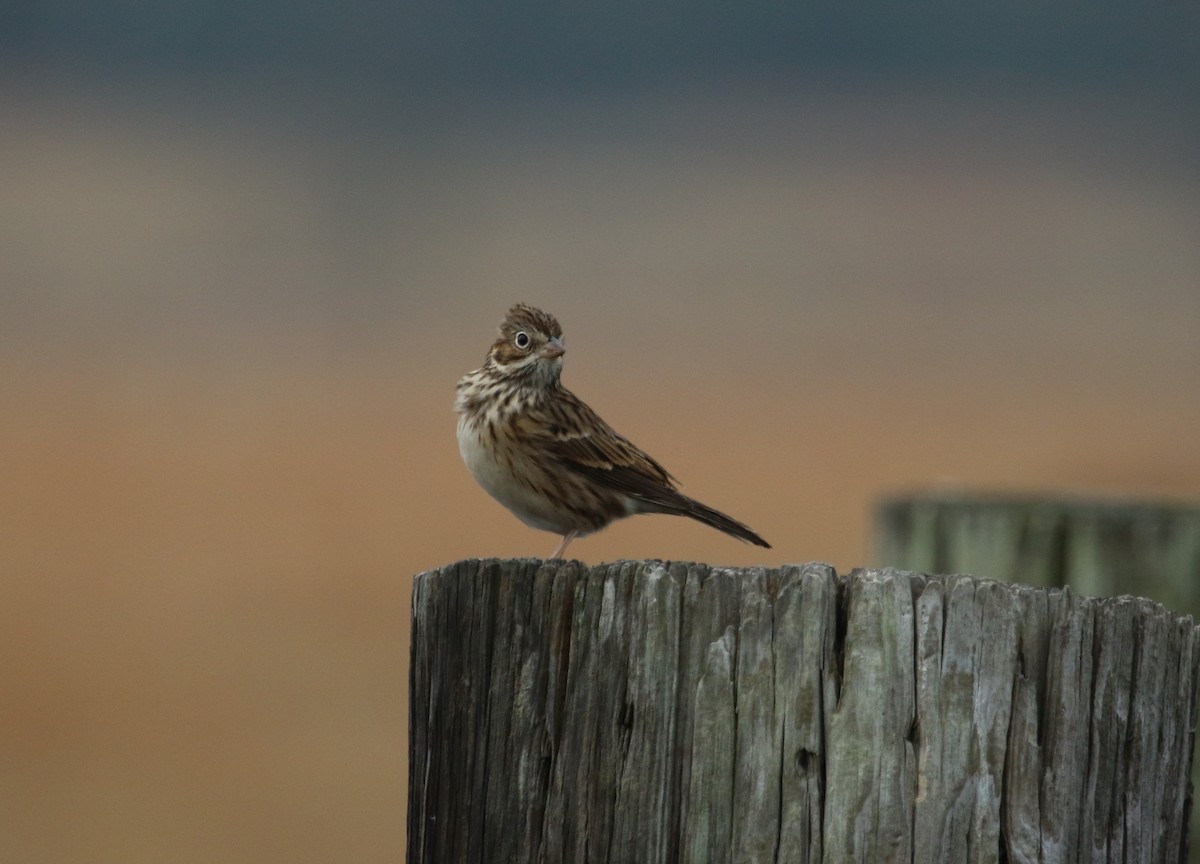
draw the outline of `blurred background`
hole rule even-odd
[[[1146,8],[1120,3],[790,7],[780,4],[351,4],[59,2],[0,4],[0,580],[0,860],[15,862],[396,862],[404,856],[409,592],[414,574],[464,557],[548,555],[557,538],[526,528],[473,484],[456,451],[453,385],[481,362],[508,305],[525,300],[557,314],[567,333],[565,383],[681,479],[687,492],[747,522],[775,545],[760,551],[686,520],[641,516],[571,547],[585,561],[653,557],[735,564],[829,561],[841,569],[868,563],[872,504],[904,490],[955,489],[1190,501],[1200,493],[1200,13],[1194,5]]]

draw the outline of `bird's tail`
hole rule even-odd
[[[765,548],[771,548],[770,544],[746,525],[724,514],[695,500],[680,494],[680,506],[669,511],[677,515],[687,516],[746,542]]]

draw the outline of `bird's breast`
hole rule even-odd
[[[537,464],[523,456],[519,447],[511,439],[511,428],[497,419],[459,415],[458,442],[462,459],[480,486],[527,525],[538,529],[564,534],[576,527],[569,514],[556,505],[541,489],[552,481]]]

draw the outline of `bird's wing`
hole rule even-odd
[[[742,523],[677,491],[673,477],[655,460],[609,427],[593,410],[566,390],[554,393],[555,397],[516,416],[516,433],[526,437],[532,451],[547,456],[555,470],[571,472],[583,478],[593,488],[608,489],[627,497],[626,506],[633,505],[628,512],[654,512],[688,516],[750,543],[769,548],[770,544]]]
[[[524,415],[525,430],[562,468],[583,474],[598,484],[648,502],[676,506],[681,496],[675,490],[675,479],[658,462],[611,428],[588,406],[568,391],[562,390],[555,401]]]

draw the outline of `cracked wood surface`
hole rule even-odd
[[[622,562],[601,565],[523,560],[466,561],[417,576],[413,597],[408,858],[410,862],[955,862],[1179,861],[1185,853],[1199,653],[1192,621],[1138,598],[1092,599],[1071,593],[967,578],[866,570],[840,576],[822,564],[733,570],[686,563]]]

